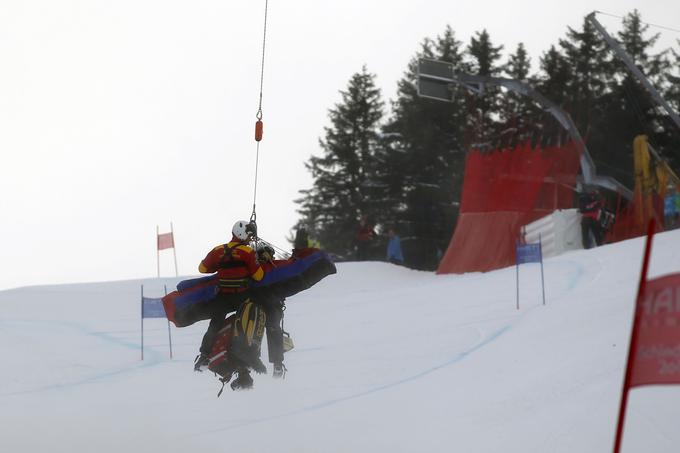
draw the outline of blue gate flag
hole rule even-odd
[[[537,262],[542,262],[541,243],[534,243],[532,244],[517,244],[516,255],[516,264],[532,263]]]
[[[516,286],[517,290],[516,305],[519,311],[519,270],[520,264],[529,263],[540,263],[541,269],[541,282],[543,301],[543,305],[545,305],[545,293],[543,268],[541,237],[539,233],[539,243],[523,244],[519,242],[516,243]]]
[[[141,325],[141,342],[140,346],[141,352],[141,360],[144,360],[144,318],[165,318],[168,325],[168,334],[170,356],[171,360],[173,356],[172,351],[172,342],[170,328],[170,323],[167,319],[167,315],[163,303],[162,298],[152,298],[144,297],[144,286],[141,284],[141,317],[140,321]],[[165,288],[164,294],[167,294],[167,288]]]
[[[142,297],[142,318],[166,318],[165,310],[161,298],[152,298]]]

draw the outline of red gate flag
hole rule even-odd
[[[653,217],[649,223],[633,323],[630,344],[619,412],[614,448],[614,453],[618,453],[622,444],[623,432],[629,390],[635,386],[670,384],[680,384],[680,274],[673,274],[647,281],[647,276],[656,221]]]
[[[176,250],[174,242],[174,234],[173,225],[170,221],[171,232],[160,234],[158,225],[156,229],[157,235],[157,267],[158,277],[160,277],[160,251],[166,249],[173,249],[173,252],[175,264],[176,275],[178,275],[177,265]]]
[[[637,302],[635,322],[638,329],[635,348],[636,353],[632,360],[629,387],[659,384],[680,384],[680,273],[646,281],[644,293]]]
[[[158,250],[162,250],[172,248],[174,248],[174,241],[173,234],[171,231],[170,233],[158,234],[157,237],[157,246]]]

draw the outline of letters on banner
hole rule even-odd
[[[638,328],[635,353],[633,358],[630,387],[657,384],[680,384],[680,273],[646,281],[644,294],[637,303],[637,315],[635,319]]]

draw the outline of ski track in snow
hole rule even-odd
[[[342,397],[328,400],[306,406],[300,409],[281,414],[260,418],[239,423],[226,427],[208,431],[193,434],[192,436],[199,436],[221,432],[229,431],[257,424],[273,421],[279,419],[311,412],[319,410],[386,390],[411,382],[416,381],[443,368],[453,365],[461,361],[470,355],[496,340],[509,331],[514,323],[511,323],[496,331],[491,335],[471,348],[455,355],[451,359],[407,377],[360,392]],[[530,309],[527,309],[518,319],[533,310],[534,306]]]
[[[159,451],[162,443],[172,453],[208,447],[234,433],[236,451],[256,451],[250,434],[263,435],[264,450],[307,451],[347,451],[369,449],[377,452],[450,451],[452,433],[456,433],[455,450],[471,452],[605,452],[611,444],[625,357],[620,347],[628,339],[631,304],[637,284],[642,239],[586,251],[570,252],[544,262],[546,307],[542,306],[539,264],[520,266],[520,311],[515,309],[515,268],[453,276],[436,276],[376,263],[347,263],[338,277],[300,299],[301,307],[291,314],[305,335],[294,356],[314,373],[289,382],[277,383],[222,401],[204,393],[206,377],[190,372],[194,346],[201,332],[182,331],[180,359],[167,360],[166,325],[149,324],[150,342],[145,341],[144,360],[140,362],[138,290],[139,281],[92,284],[95,290],[79,285],[0,292],[0,304],[8,303],[0,324],[0,337],[10,366],[3,370],[0,394],[0,418],[6,425],[0,444],[9,442],[9,451],[87,451],[101,443],[101,451]],[[631,394],[624,447],[631,451],[675,452],[680,441],[676,427],[678,390],[646,389]],[[660,235],[650,268],[650,276],[680,271],[677,231]],[[317,378],[335,374],[349,359],[362,368],[359,377],[327,387]],[[416,425],[393,411],[400,401],[416,403],[426,414]],[[105,304],[118,303],[114,316],[106,316],[87,299],[106,292]],[[407,336],[420,309],[414,303],[422,302],[422,317],[414,330],[432,346],[424,350]],[[308,438],[286,437],[290,426],[304,426],[307,422],[317,428]],[[452,380],[471,391],[447,395],[457,406],[438,400]],[[166,431],[180,416],[188,418],[182,433]],[[189,391],[167,398],[166,390],[190,383]],[[410,362],[393,364],[396,343]],[[46,426],[41,436],[34,436],[33,421]],[[239,408],[254,405],[255,410],[228,412],[232,402]],[[485,391],[489,385],[499,385],[481,399],[474,391]],[[156,387],[156,380],[168,376],[167,389]],[[398,425],[398,431],[378,419],[382,416]],[[349,345],[336,335],[348,329]],[[324,423],[325,419],[342,422],[351,417],[345,426]],[[77,434],[71,431],[75,423],[86,428]],[[294,442],[288,447],[279,445],[279,439]],[[437,419],[427,420],[428,408]],[[327,365],[338,356],[343,362]],[[334,321],[327,331],[322,323]],[[440,416],[453,417],[454,425]],[[366,315],[357,320],[354,311]]]
[[[198,436],[236,430],[250,426],[317,411],[384,391],[419,380],[440,370],[454,365],[502,337],[540,305],[534,305],[523,309],[516,316],[489,318],[475,322],[467,322],[455,327],[475,325],[496,321],[510,321],[468,349],[457,353],[447,360],[402,378],[376,386],[366,390],[340,397],[314,403],[292,411],[265,417],[240,422],[221,428],[194,433],[189,436]],[[71,382],[54,384],[37,388],[1,394],[1,398],[49,391],[62,390],[95,383],[114,377],[141,371],[165,363],[164,354],[150,347],[145,353],[149,355],[149,359],[134,366],[126,366],[112,369]],[[75,322],[47,320],[2,320],[0,325],[11,326],[34,326],[41,329],[47,328],[54,329],[65,328],[91,338],[95,338],[116,346],[139,351],[139,344],[111,335],[120,332],[95,331]],[[573,260],[567,260],[548,264],[547,269],[561,268],[561,272],[567,272],[566,284],[559,295],[551,294],[550,298],[554,302],[567,296],[576,288],[584,276],[590,275],[590,281],[584,284],[590,284],[598,278],[602,269],[602,263],[598,260],[597,271],[587,273],[583,264]],[[322,348],[304,348],[300,352],[317,350]],[[133,333],[131,330],[122,333]],[[561,273],[555,269],[554,273]]]
[[[151,357],[138,365],[121,367],[112,369],[72,382],[53,384],[46,386],[14,392],[0,394],[0,397],[7,397],[48,391],[65,389],[98,382],[113,377],[135,372],[164,363],[164,354],[149,348],[148,352]],[[97,338],[111,344],[129,349],[133,349],[139,352],[140,346],[138,343],[134,343],[112,336],[108,332],[92,331],[80,324],[68,321],[40,320],[42,321],[30,320],[0,320],[0,325],[18,326],[27,325],[37,326],[42,330],[47,327],[51,329],[65,328],[75,331],[84,336]]]
[[[510,329],[537,306],[533,306],[524,310],[517,317],[513,316],[514,321],[498,330],[482,341],[468,350],[457,354],[447,361],[393,382],[377,386],[368,390],[347,396],[321,402],[290,412],[236,424],[228,427],[205,432],[201,434],[232,430],[238,428],[317,410],[395,387],[421,378],[438,370],[457,363],[500,337]],[[14,392],[0,394],[0,397],[5,397],[65,389],[95,383],[114,377],[119,376],[157,366],[164,363],[164,354],[151,348],[144,352],[151,356],[139,365],[116,368],[71,382],[54,384],[42,387]],[[68,321],[41,320],[0,320],[0,325],[33,325],[42,328],[66,328],[77,332],[85,336],[92,337],[122,347],[129,349],[139,350],[139,344],[118,338],[105,331],[93,331],[80,324]],[[550,297],[554,300],[561,298],[571,292],[586,273],[583,264],[570,260],[553,263],[550,267],[569,267],[571,271],[564,293]],[[598,259],[598,271],[591,279],[590,284],[597,279],[602,269],[602,264]],[[468,322],[455,327],[469,326],[479,322]],[[305,348],[298,352],[315,350],[323,348]],[[486,322],[501,319],[485,319]]]
[[[283,418],[309,413],[367,396],[418,380],[441,369],[457,364],[472,354],[482,349],[500,338],[533,311],[540,305],[533,305],[520,312],[517,316],[513,316],[511,322],[503,326],[469,349],[459,353],[443,362],[409,376],[359,392],[342,397],[331,399],[306,406],[302,408],[284,413],[237,423],[221,428],[195,433],[191,436],[199,436],[234,430]],[[551,263],[553,267],[557,266],[572,268],[568,278],[568,283],[562,293],[552,297],[553,301],[560,299],[571,293],[581,279],[587,275],[585,267],[577,261],[570,260],[556,263]],[[602,269],[602,262],[598,259],[598,265],[595,273],[586,284],[591,284],[600,276]],[[499,319],[485,319],[486,322]],[[474,323],[463,323],[469,325]]]

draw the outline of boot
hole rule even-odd
[[[252,360],[252,366],[251,366],[254,371],[259,374],[266,374],[267,370],[266,367],[259,357],[257,357]]]
[[[197,372],[201,372],[206,368],[208,367],[209,363],[209,357],[202,353],[197,356],[195,360],[194,371]]]
[[[275,363],[273,367],[273,377],[276,378],[284,378],[287,370],[284,364],[282,363]]]
[[[237,377],[231,384],[232,390],[245,390],[253,388],[253,380],[249,372],[246,368],[242,368],[237,371]]]

